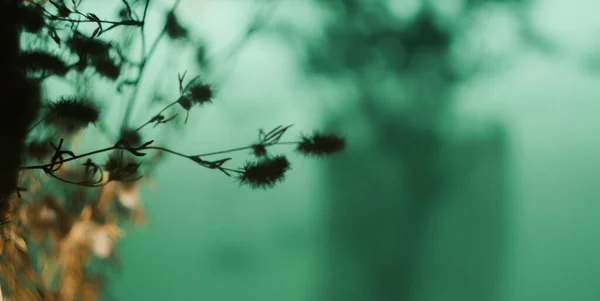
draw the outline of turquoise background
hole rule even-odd
[[[142,194],[150,222],[142,229],[129,229],[119,248],[124,268],[110,277],[109,293],[119,300],[292,301],[399,301],[493,301],[600,301],[600,233],[599,144],[600,81],[597,62],[600,54],[600,22],[596,15],[600,6],[593,0],[537,1],[521,9],[510,1],[489,1],[472,15],[459,14],[468,1],[433,1],[445,26],[461,33],[455,36],[451,59],[465,79],[449,84],[435,76],[439,55],[424,55],[414,69],[403,69],[400,76],[382,56],[368,57],[372,64],[359,72],[343,62],[344,75],[324,75],[307,67],[308,45],[333,49],[323,27],[339,21],[338,14],[322,1],[287,0],[278,5],[265,28],[249,39],[233,59],[225,60],[222,50],[232,46],[263,1],[227,0],[183,0],[176,12],[194,35],[207,43],[209,56],[214,58],[209,69],[198,69],[193,61],[194,48],[181,43],[161,42],[149,68],[139,99],[148,100],[156,90],[165,95],[177,94],[177,72],[200,73],[220,79],[215,105],[192,111],[185,129],[166,133],[149,129],[144,134],[187,154],[207,152],[253,143],[259,128],[267,129],[282,124],[295,124],[287,134],[288,140],[313,129],[332,128],[348,136],[347,152],[326,160],[310,160],[290,153],[293,170],[282,184],[269,191],[253,191],[216,172],[195,166],[180,158],[168,157],[153,175],[159,186],[155,193],[145,189]],[[420,1],[371,1],[362,10],[381,6],[401,25],[417,11]],[[156,36],[171,2],[152,1],[147,36]],[[525,37],[516,17],[524,11],[535,32],[549,41],[544,48]],[[346,56],[361,59],[359,42],[348,41],[331,60]],[[136,108],[135,122],[143,122],[158,106],[141,100]],[[402,55],[397,45],[380,40],[365,48]],[[89,4],[89,10],[112,14],[119,1]],[[116,121],[124,106],[115,102],[107,114]],[[360,88],[369,84],[372,99],[362,97]],[[95,92],[110,99],[112,91],[98,88]],[[241,152],[234,163],[241,164],[248,153]],[[86,146],[105,145],[105,141],[95,140]],[[292,151],[283,145],[276,150]]]

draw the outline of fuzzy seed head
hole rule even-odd
[[[119,140],[125,140],[129,145],[134,146],[138,146],[142,144],[142,137],[139,132],[131,129],[125,129],[125,130],[121,132],[121,134],[119,138]]]
[[[178,39],[182,39],[186,37],[188,33],[186,29],[182,26],[175,14],[171,12],[167,14],[165,29],[165,30],[169,38],[173,39],[174,40]]]
[[[66,44],[72,51],[80,56],[89,56],[97,58],[101,58],[109,55],[109,51],[111,47],[110,43],[97,39],[91,39],[79,33],[75,33],[69,40],[67,40]]]
[[[45,117],[46,123],[54,125],[67,132],[73,132],[84,128],[91,124],[95,124],[99,120],[100,114],[99,108],[94,105],[85,99],[74,97],[63,97],[51,104]]]
[[[278,155],[270,158],[264,158],[255,162],[247,162],[243,169],[242,174],[238,176],[238,179],[242,185],[248,185],[254,188],[262,188],[264,189],[273,187],[278,182],[283,180],[286,172],[291,169],[290,163],[286,157],[282,155]]]
[[[60,76],[64,76],[69,71],[69,67],[63,60],[56,56],[42,51],[29,51],[21,54],[20,57],[22,65],[27,72],[39,72],[43,74],[55,74]]]
[[[201,105],[207,103],[211,103],[214,96],[214,92],[212,86],[204,83],[195,84],[190,87],[188,91],[188,94],[194,104],[198,104]]]
[[[99,56],[97,57],[93,57],[91,61],[92,66],[95,68],[98,73],[103,76],[112,80],[116,80],[119,76],[121,72],[121,67],[113,61],[110,57],[106,56]]]
[[[296,150],[300,153],[306,156],[312,156],[321,157],[329,155],[340,152],[345,149],[345,139],[332,134],[315,133],[311,136],[305,136],[301,138],[301,142],[297,146]]]

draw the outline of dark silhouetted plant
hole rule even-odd
[[[269,147],[276,145],[292,145],[301,154],[308,156],[323,156],[343,151],[344,139],[333,134],[316,133],[310,136],[303,136],[297,141],[280,142],[291,126],[279,126],[267,132],[259,129],[258,141],[231,149],[198,154],[185,154],[157,144],[151,139],[145,139],[141,132],[147,125],[159,126],[177,120],[178,114],[165,114],[170,110],[185,110],[184,124],[193,108],[213,104],[217,92],[214,84],[197,76],[186,82],[185,73],[178,76],[179,94],[161,110],[139,126],[131,126],[130,119],[148,63],[164,35],[176,43],[193,43],[190,32],[178,18],[175,10],[180,0],[168,11],[163,29],[147,49],[145,30],[150,0],[121,0],[120,20],[106,20],[99,15],[81,10],[83,0],[49,0],[44,2],[28,1],[4,1],[1,7],[4,24],[12,25],[4,31],[6,48],[13,51],[13,56],[5,59],[8,63],[2,79],[8,79],[5,92],[7,106],[2,108],[4,114],[12,114],[10,121],[17,124],[13,130],[9,122],[2,122],[2,133],[9,142],[1,154],[12,160],[2,175],[0,198],[0,299],[24,300],[95,300],[106,291],[102,288],[104,275],[90,272],[91,259],[110,265],[119,263],[113,248],[121,236],[121,227],[127,223],[143,221],[143,209],[138,196],[141,180],[150,173],[163,154],[181,157],[202,167],[219,171],[244,185],[257,189],[270,188],[281,181],[292,167],[284,154],[271,154]],[[117,137],[112,136],[103,119],[104,106],[82,92],[42,101],[42,84],[54,77],[82,88],[81,82],[75,83],[70,79],[110,81],[119,94],[131,90]],[[127,46],[104,38],[106,33],[118,29],[139,31],[141,39],[141,55],[137,63],[128,57]],[[113,142],[100,149],[78,154],[74,147],[77,139],[90,126],[98,128]],[[224,156],[244,150],[250,150],[253,157],[240,167],[229,166],[232,157]],[[251,27],[229,55],[236,51],[249,35],[258,31],[262,22],[253,22]],[[83,24],[94,25],[92,32],[79,28]],[[108,156],[101,164],[97,158],[101,153]]]

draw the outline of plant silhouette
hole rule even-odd
[[[216,85],[198,76],[187,81],[185,72],[178,75],[179,94],[143,124],[131,125],[131,116],[147,71],[148,63],[162,38],[178,43],[194,43],[194,38],[177,16],[176,9],[181,1],[177,0],[167,13],[162,31],[148,47],[145,27],[152,0],[126,0],[116,1],[121,7],[118,19],[109,19],[83,9],[84,0],[50,0],[41,2],[8,0],[1,3],[0,16],[3,43],[1,83],[3,92],[0,122],[3,142],[1,150],[5,163],[0,181],[0,300],[95,300],[107,292],[103,288],[105,275],[91,272],[90,265],[99,264],[119,266],[114,248],[122,236],[121,229],[126,224],[143,222],[143,208],[139,200],[139,187],[163,155],[177,156],[201,167],[218,171],[243,185],[256,189],[270,188],[282,180],[292,167],[284,154],[272,153],[270,146],[289,145],[305,157],[320,157],[343,151],[345,139],[333,133],[317,132],[299,137],[296,141],[280,141],[291,126],[279,126],[267,131],[259,130],[258,141],[228,149],[196,154],[184,154],[145,138],[141,132],[148,124],[156,127],[180,121],[187,122],[191,111],[210,105],[218,105]],[[42,99],[45,83],[55,77],[74,84],[70,78],[109,82],[118,93],[130,92],[117,137],[113,137],[105,126],[104,106],[83,93],[78,92],[53,99]],[[78,154],[73,148],[80,135],[85,135],[90,127],[97,127],[113,142],[100,149]],[[131,42],[121,45],[105,36],[120,31],[139,34],[142,53],[137,62],[132,59]],[[230,166],[231,155],[242,150],[252,150],[251,156],[242,167]],[[255,21],[242,40],[260,29]],[[81,29],[81,24],[94,25],[93,31]],[[241,45],[235,44],[230,57]],[[181,109],[185,114],[171,112]]]

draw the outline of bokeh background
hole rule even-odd
[[[231,179],[176,158],[167,158],[154,174],[158,189],[142,191],[150,222],[144,228],[129,230],[119,249],[123,268],[111,276],[106,300],[303,301],[600,301],[600,222],[599,155],[600,101],[600,3],[589,0],[182,0],[175,13],[194,38],[186,43],[166,40],[160,44],[144,84],[148,96],[158,90],[167,95],[177,93],[177,72],[198,72],[216,80],[219,93],[214,105],[192,112],[188,124],[169,139],[171,148],[187,153],[217,150],[253,143],[258,129],[293,123],[288,138],[320,127],[345,134],[348,140],[347,151],[331,159],[315,161],[291,156],[293,170],[282,184],[269,191],[254,191],[232,183]],[[147,34],[157,36],[172,1],[152,1]],[[116,14],[117,1],[89,3],[90,10]],[[137,122],[148,117],[143,103],[135,110]],[[258,29],[246,36],[249,27]]]

